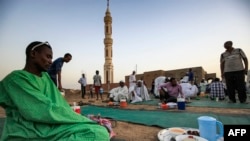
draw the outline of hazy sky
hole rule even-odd
[[[114,81],[124,80],[126,75],[128,75],[137,68],[138,74],[148,71],[161,70],[169,70],[201,66],[209,73],[216,73],[220,77],[219,64],[220,54],[225,50],[223,46],[225,41],[230,40],[234,41],[234,47],[242,48],[250,60],[250,0],[110,0],[110,10],[113,21],[112,25],[114,77]],[[0,81],[10,72],[17,69],[23,69],[25,62],[25,49],[30,42],[37,41],[48,41],[52,46],[54,55],[53,60],[64,55],[67,51],[73,55],[71,62],[64,64],[62,72],[62,83],[64,88],[75,88],[79,90],[80,86],[77,82],[81,75],[81,73],[85,73],[87,77],[87,83],[93,83],[92,77],[95,73],[95,70],[99,70],[103,78],[104,54],[104,18],[107,5],[107,0],[0,0],[0,54],[1,58],[0,69]]]

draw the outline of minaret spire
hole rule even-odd
[[[111,14],[109,10],[109,0],[107,0],[107,9],[105,13],[104,22],[105,23],[104,28],[104,35],[105,33],[104,43],[105,47],[104,48],[104,55],[105,59],[104,68],[104,83],[113,83],[113,65],[112,60],[113,54],[112,47],[113,43],[112,34],[112,19]]]

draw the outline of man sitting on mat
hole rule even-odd
[[[138,80],[135,87],[130,88],[129,99],[131,102],[132,103],[139,102],[144,100],[145,101],[151,100],[146,87],[141,80]]]
[[[20,70],[16,70],[7,75],[0,83],[0,106],[5,109],[6,117],[1,138],[0,140],[9,141],[27,141],[25,140],[34,141],[75,141],[86,140],[109,141],[109,135],[106,129],[88,118],[74,112],[57,87],[51,79],[47,72],[48,69],[52,63],[53,54],[51,46],[46,42],[40,42],[36,41],[29,44],[26,49],[26,63],[24,69]]]
[[[213,82],[209,85],[210,89],[210,98],[211,100],[215,100],[216,96],[218,99],[219,100],[224,100],[225,98],[225,85],[221,82],[219,78],[215,78]]]
[[[188,82],[188,78],[187,80],[183,79],[180,81],[181,88],[182,86],[182,91],[187,101],[191,100],[189,99],[191,98],[195,98],[197,96],[198,90],[197,86],[193,84],[194,82],[195,81]]]
[[[169,82],[161,84],[158,88],[160,96],[160,101],[163,102],[167,102],[165,103],[172,102],[177,102],[177,98],[179,95],[179,93],[181,97],[184,98],[184,95],[183,94],[181,85],[178,84],[175,78],[171,77]]]
[[[128,97],[128,88],[125,84],[124,81],[121,80],[119,83],[120,86],[119,86],[115,88],[111,89],[109,93],[111,94],[109,95],[110,101],[116,101],[118,102],[122,99],[126,99],[127,101]]]

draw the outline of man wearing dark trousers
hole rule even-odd
[[[235,96],[237,90],[237,92],[240,103],[244,103],[247,104],[246,87],[245,79],[245,75],[247,75],[248,65],[248,60],[245,54],[242,49],[233,47],[233,42],[231,41],[226,41],[224,44],[224,48],[227,50],[221,54],[220,61],[220,65],[222,78],[225,78],[226,82],[227,89],[230,101],[228,102],[231,103],[236,103],[236,99]],[[244,66],[243,64],[244,61]]]

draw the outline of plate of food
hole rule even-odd
[[[192,135],[179,135],[175,137],[175,140],[178,141],[209,141],[206,139],[198,136]]]
[[[180,127],[171,127],[173,128],[168,128],[160,130],[158,133],[158,137],[159,141],[175,141],[175,138],[176,136],[186,134],[186,130]]]

